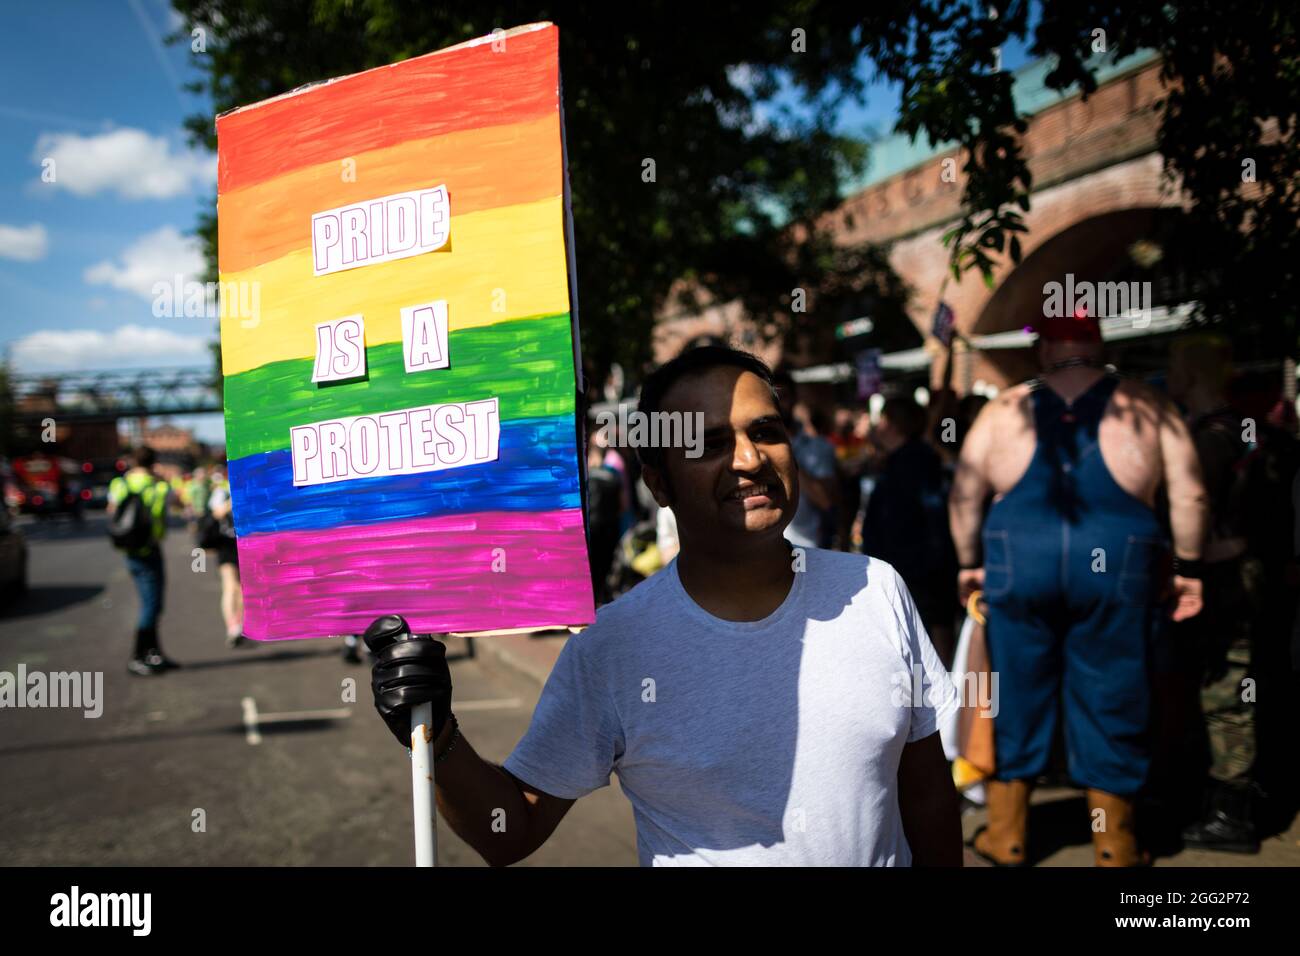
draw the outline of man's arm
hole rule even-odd
[[[806,494],[813,505],[820,510],[829,510],[836,502],[838,489],[837,472],[837,463],[833,447],[823,439],[818,438],[813,442],[809,442],[804,460],[799,462],[800,484],[801,493]]]
[[[447,823],[491,865],[507,865],[528,856],[548,837],[573,801],[555,798],[524,785],[511,774],[479,757],[467,740],[459,736],[451,706],[453,690],[445,643],[429,635],[413,635],[404,617],[391,614],[377,617],[362,635],[373,656],[371,683],[377,713],[393,736],[407,748],[410,744],[410,720],[413,706],[426,703],[430,706],[432,725],[440,729],[433,742],[435,797]],[[573,645],[567,644],[544,690],[533,722],[546,708],[574,662]],[[544,748],[534,759],[539,767],[554,766]],[[550,709],[570,714],[577,708],[551,702]]]
[[[528,857],[546,841],[575,801],[556,797],[530,787],[499,766],[487,762],[476,753],[462,734],[444,761],[435,767],[436,794],[439,811],[452,830],[493,866],[506,866]],[[446,751],[453,727],[448,721],[434,746],[434,753],[440,755]]]
[[[433,726],[440,728],[434,742],[436,800],[449,826],[491,865],[505,866],[527,857],[549,837],[577,797],[608,784],[618,748],[617,716],[601,706],[613,700],[585,667],[579,638],[569,638],[548,678],[526,734],[502,767],[483,760],[463,736],[457,736],[451,707],[453,691],[445,644],[429,635],[414,635],[401,615],[383,615],[372,622],[363,636],[374,657],[371,679],[377,712],[395,738],[409,746],[411,708],[422,702],[431,704]],[[539,789],[540,785],[567,795],[563,799]]]
[[[832,504],[832,498],[824,480],[816,477],[809,472],[801,468],[799,472],[800,476],[800,487],[801,493],[805,494],[813,505],[823,511],[828,510]]]
[[[905,836],[911,849],[913,866],[962,866],[962,836],[958,798],[938,732],[904,746],[898,772],[899,804]]]
[[[965,605],[971,591],[982,588],[983,574],[978,565],[980,561],[980,532],[984,505],[992,489],[986,474],[986,462],[994,428],[991,420],[996,406],[992,403],[983,409],[974,422],[963,444],[956,467],[948,504],[950,530],[960,570],[958,575],[959,601]]]
[[[1175,552],[1179,557],[1194,560],[1201,557],[1208,525],[1208,500],[1195,444],[1186,425],[1171,401],[1161,398],[1159,438],[1170,510],[1170,523]]]
[[[1170,524],[1175,554],[1182,559],[1197,560],[1201,558],[1208,527],[1208,502],[1195,445],[1188,429],[1177,409],[1171,401],[1161,397],[1159,440],[1170,511]],[[1202,580],[1174,575],[1173,588],[1177,601],[1171,616],[1174,621],[1186,620],[1198,614],[1203,606]]]
[[[959,563],[964,567],[974,566],[979,561],[979,537],[984,504],[992,489],[985,473],[985,465],[993,432],[992,418],[996,407],[991,403],[977,417],[965,439],[957,463],[949,499],[949,514],[950,528]]]

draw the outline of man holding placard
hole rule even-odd
[[[688,457],[683,448],[639,448],[648,487],[677,518],[682,551],[666,569],[600,610],[596,623],[568,641],[546,685],[527,734],[501,767],[481,759],[464,737],[451,711],[452,685],[442,642],[410,634],[403,619],[393,614],[373,621],[366,641],[377,650],[373,674],[376,707],[400,742],[409,744],[412,706],[431,703],[439,808],[450,826],[490,863],[504,865],[525,858],[545,842],[576,799],[607,784],[612,771],[634,806],[642,865],[961,865],[961,836],[957,801],[937,733],[938,719],[956,705],[954,688],[927,637],[907,588],[891,566],[865,556],[791,547],[782,536],[799,500],[798,473],[769,369],[753,355],[709,346],[688,352],[651,375],[641,392],[640,413],[703,415],[703,454]]]

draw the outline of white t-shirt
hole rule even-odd
[[[218,484],[213,487],[208,499],[207,506],[208,511],[211,511],[218,507],[230,503],[231,499],[231,494],[229,485],[225,483]]]
[[[656,514],[656,543],[660,550],[661,554],[669,554],[676,555],[680,547],[677,530],[675,515],[671,508],[660,506]]]
[[[680,583],[675,562],[598,612],[596,624],[568,640],[543,691],[527,732],[503,766],[522,781],[554,796],[575,799],[607,784],[613,771],[633,805],[641,865],[910,865],[898,804],[897,773],[903,746],[936,733],[938,718],[957,705],[955,689],[928,639],[904,582],[887,563],[861,555],[811,549],[782,606],[760,622],[728,622],[710,615],[691,600]]]

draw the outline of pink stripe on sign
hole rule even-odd
[[[245,582],[245,635],[256,640],[273,641],[319,637],[322,633],[361,634],[375,617],[391,612],[404,615],[417,633],[589,624],[595,617],[580,509],[543,512],[494,512],[433,517],[327,529],[256,534],[239,538],[239,560]]]

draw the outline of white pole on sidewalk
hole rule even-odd
[[[433,743],[432,735],[427,730],[431,725],[432,707],[430,703],[416,704],[411,711],[411,764],[413,795],[416,861],[416,867],[436,867],[436,807],[432,757]]]

